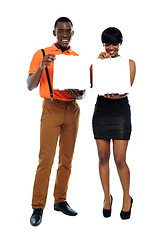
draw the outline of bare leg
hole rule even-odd
[[[111,203],[110,193],[109,188],[109,166],[110,148],[110,141],[106,140],[96,140],[97,148],[98,148],[99,162],[99,172],[102,185],[105,197],[104,208],[105,209],[110,209]]]
[[[130,207],[131,200],[129,192],[130,180],[130,174],[129,169],[126,163],[126,153],[128,142],[127,140],[113,140],[113,147],[114,157],[117,168],[117,170],[119,175],[123,190],[123,206],[122,210],[125,211],[129,211]]]

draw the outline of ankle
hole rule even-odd
[[[111,198],[111,194],[110,196],[106,196],[104,200],[104,209],[110,209],[111,205],[111,200],[112,202]]]
[[[123,201],[127,201],[126,202],[131,200],[131,196],[129,194],[125,194],[123,197]]]
[[[111,199],[110,193],[109,195],[105,195],[104,198],[107,202],[108,201]]]

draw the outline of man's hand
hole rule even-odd
[[[55,59],[56,61],[56,55],[54,54],[49,54],[45,56],[44,56],[40,65],[40,69],[43,70],[46,68],[44,67],[51,66],[51,64]]]
[[[71,89],[65,89],[66,92],[74,98],[77,99],[81,99],[83,94],[84,94],[85,90]]]

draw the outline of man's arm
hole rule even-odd
[[[31,74],[30,73],[27,79],[27,86],[30,91],[37,87],[39,84],[43,70],[46,68],[44,67],[51,66],[51,62],[55,61],[53,60],[56,59],[54,54],[48,54],[50,55],[46,55],[45,58],[44,56],[40,65],[36,71],[35,73]]]
[[[27,79],[27,86],[30,91],[37,87],[40,81],[41,75],[42,75],[42,71],[40,67],[39,67],[34,74],[29,74],[28,78]]]

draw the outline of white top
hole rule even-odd
[[[77,89],[82,90],[90,88],[90,65],[85,58],[78,56],[66,55],[62,54],[56,56],[56,60],[54,62],[53,85],[53,89],[57,89],[61,90],[68,89]]]
[[[103,95],[107,93],[117,93],[122,94],[131,92],[130,91],[131,84],[130,81],[130,74],[129,63],[129,59],[121,57],[115,57],[117,58],[97,59],[93,64],[93,86],[94,90],[98,92],[99,95]]]

